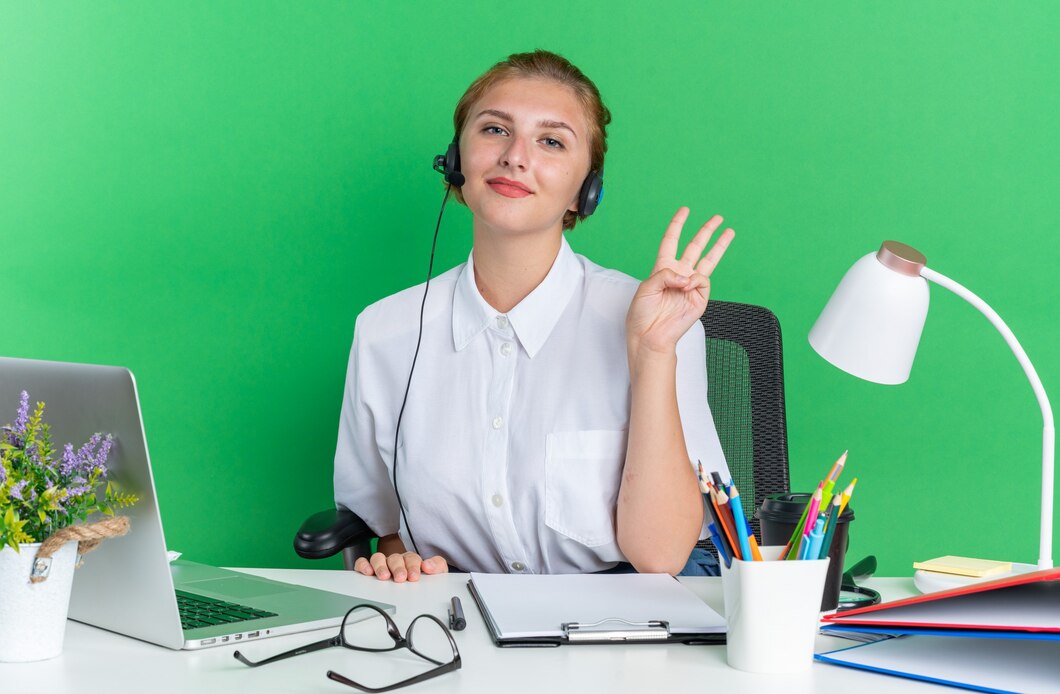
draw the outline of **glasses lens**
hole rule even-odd
[[[428,615],[421,615],[414,620],[409,630],[409,646],[416,654],[429,659],[437,664],[445,664],[455,660],[454,647],[451,642],[448,632],[439,621],[434,620]]]
[[[395,642],[388,630],[388,623],[378,611],[366,606],[360,606],[352,611],[346,619],[343,635],[347,644],[354,647],[369,650],[389,650],[394,648]]]

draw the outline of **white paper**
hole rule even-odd
[[[668,621],[671,634],[724,633],[726,625],[725,619],[674,578],[665,574],[574,574],[552,575],[490,574],[471,573],[471,581],[495,624],[501,638],[521,638],[563,635],[563,623],[592,623],[611,618],[621,618],[631,622]],[[622,623],[611,623],[597,628],[624,629]]]

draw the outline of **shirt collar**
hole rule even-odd
[[[548,274],[536,288],[506,315],[528,356],[532,359],[545,343],[584,276],[584,269],[575,256],[565,237],[561,237],[560,250]],[[456,284],[454,298],[453,321],[454,348],[458,351],[462,350],[500,314],[483,299],[474,280],[473,250]]]

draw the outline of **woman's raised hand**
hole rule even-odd
[[[418,581],[422,573],[427,575],[448,573],[448,565],[445,559],[440,556],[435,556],[428,559],[423,559],[415,552],[409,551],[387,555],[376,551],[370,558],[361,557],[356,560],[354,570],[366,576],[374,576],[383,581],[392,580],[397,583]]]
[[[710,291],[710,277],[735,235],[733,229],[725,229],[707,253],[702,255],[712,237],[724,219],[716,214],[703,225],[688,244],[681,256],[677,256],[679,242],[683,226],[689,215],[688,207],[680,207],[665,231],[651,276],[641,283],[631,303],[627,318],[627,334],[632,358],[637,350],[644,347],[657,352],[672,352],[678,341],[706,309]]]

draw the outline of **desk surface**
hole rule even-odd
[[[787,694],[832,691],[889,692],[900,686],[905,691],[942,692],[942,687],[815,662],[807,673],[781,676],[743,673],[726,666],[724,646],[643,645],[589,645],[534,649],[502,649],[494,646],[466,588],[466,574],[425,577],[417,584],[398,585],[341,571],[241,569],[250,573],[398,605],[396,621],[403,630],[413,616],[429,611],[444,620],[448,601],[455,594],[462,598],[469,627],[455,634],[463,661],[463,669],[409,688],[409,692],[629,692],[646,693],[693,691],[783,691]],[[235,645],[190,652],[174,651],[69,621],[62,656],[38,663],[0,664],[0,690],[14,694],[50,694],[101,691],[112,693],[173,692],[265,694],[275,692],[357,692],[325,678],[329,668],[372,686],[381,686],[422,671],[413,657],[396,654],[364,654],[333,648],[250,670],[232,658]],[[327,637],[327,632],[317,631],[241,644],[250,658],[264,657]],[[682,578],[683,582],[719,612],[724,612],[720,578]],[[891,600],[913,594],[912,579],[876,579],[867,583]],[[818,636],[818,652],[853,644],[836,638]]]

